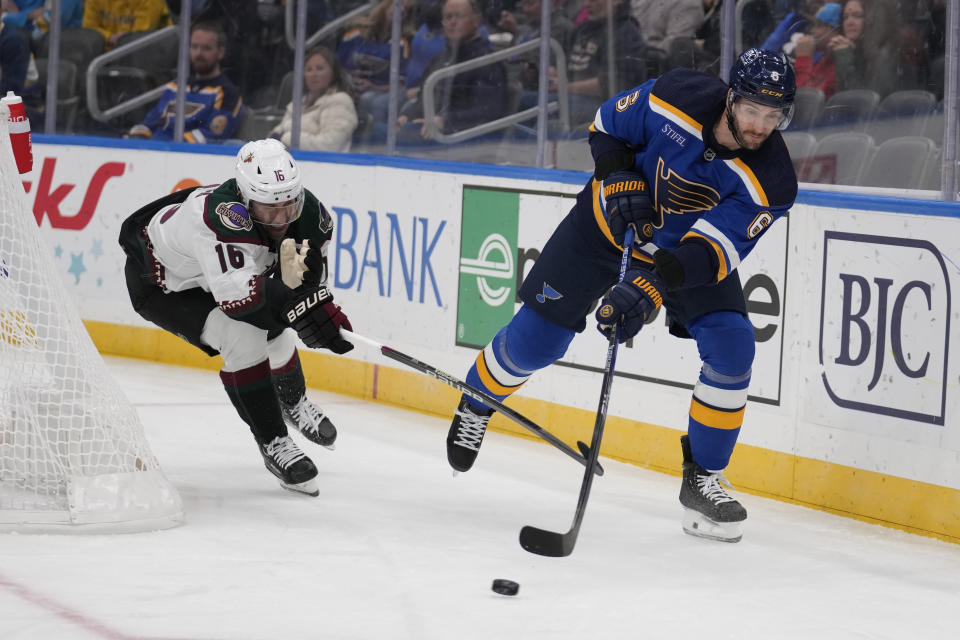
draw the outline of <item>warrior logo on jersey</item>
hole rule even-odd
[[[654,199],[658,206],[661,216],[661,227],[664,214],[681,214],[711,209],[719,204],[721,198],[718,192],[707,185],[686,180],[677,174],[670,168],[666,167],[661,156],[658,161]]]
[[[241,230],[248,231],[253,228],[253,223],[251,218],[245,207],[241,204],[236,202],[219,203],[215,210],[225,227],[232,230]]]

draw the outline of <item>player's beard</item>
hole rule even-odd
[[[200,59],[190,64],[194,75],[204,77],[208,77],[212,74],[216,67],[215,63],[209,60],[204,59]]]
[[[765,135],[754,132],[744,132],[739,126],[737,120],[729,107],[726,111],[726,124],[731,134],[739,145],[744,149],[750,151],[755,151],[760,148],[770,135],[769,133]]]
[[[284,238],[290,225],[286,224],[281,226],[265,225],[260,225],[270,240],[278,242]]]

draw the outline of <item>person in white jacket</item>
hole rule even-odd
[[[339,152],[350,152],[352,137],[358,125],[358,117],[353,99],[348,91],[349,83],[344,72],[332,52],[326,47],[318,46],[306,51],[304,65],[304,88],[299,148],[305,150]],[[291,141],[293,102],[287,105],[282,121],[271,131],[271,135],[289,148]]]

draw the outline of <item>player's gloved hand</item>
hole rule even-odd
[[[595,314],[599,331],[608,338],[616,328],[618,322],[621,322],[620,343],[625,342],[636,335],[642,328],[648,317],[661,306],[663,285],[659,277],[655,272],[645,269],[633,268],[626,271],[623,281],[614,286],[603,299]]]
[[[309,240],[305,240],[298,250],[295,241],[291,238],[287,238],[282,241],[280,248],[281,279],[288,288],[295,289],[304,284],[315,287],[324,285],[326,279],[327,260],[322,249],[310,246]]]
[[[603,180],[603,190],[606,203],[606,220],[616,243],[622,245],[626,229],[631,224],[635,226],[637,240],[644,242],[650,241],[653,237],[655,217],[656,212],[648,192],[647,180],[639,173],[634,171],[623,170],[612,172]]]
[[[325,348],[341,355],[351,350],[355,346],[341,336],[339,331],[341,327],[352,331],[352,327],[347,317],[338,306],[333,303],[333,296],[326,287],[316,287],[304,286],[296,291],[297,295],[287,305],[283,310],[284,316],[288,324],[296,330],[299,336],[309,348]]]

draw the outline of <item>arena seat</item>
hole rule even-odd
[[[878,146],[868,166],[861,176],[859,184],[863,186],[898,188],[920,188],[924,171],[930,156],[936,150],[936,145],[931,139],[921,136],[902,136],[889,139]]]
[[[818,119],[823,110],[826,100],[823,91],[817,88],[809,87],[799,87],[796,91],[794,105],[794,114],[789,127],[789,131],[804,131],[810,128],[813,123]]]
[[[875,148],[873,138],[866,133],[858,132],[842,132],[829,135],[819,141],[813,154],[803,166],[804,172],[797,177],[803,182],[813,182],[831,184],[856,185]]]

